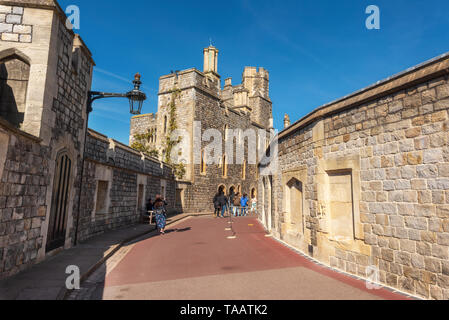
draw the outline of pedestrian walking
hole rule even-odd
[[[237,192],[237,193],[234,198],[233,204],[234,204],[233,208],[234,212],[233,211],[234,216],[239,216],[239,212],[238,209],[240,205],[240,193]]]
[[[165,199],[165,198],[161,196],[161,198],[163,202],[163,213],[166,219],[167,219],[167,208],[168,204]]]
[[[247,194],[244,194],[240,201],[241,211],[241,216],[247,216],[248,202],[248,198]]]
[[[254,195],[253,198],[251,200],[251,214],[257,214],[257,199]]]
[[[214,196],[213,200],[214,208],[214,216],[215,218],[219,218],[220,214],[221,206],[219,200],[220,193],[218,193]]]
[[[157,228],[161,235],[164,235],[165,233],[166,221],[166,217],[164,213],[164,207],[166,203],[160,195],[157,195],[154,204],[153,203],[156,218],[156,222]]]

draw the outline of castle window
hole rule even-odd
[[[201,174],[205,175],[207,170],[207,166],[206,159],[205,151],[203,150],[202,149],[201,156]]]
[[[168,117],[166,116],[164,116],[164,125],[163,130],[164,134],[168,132],[167,131]]]
[[[247,166],[246,159],[243,164],[242,171],[242,180],[246,180],[246,168]]]
[[[225,179],[227,176],[227,162],[226,162],[227,160],[225,155],[223,156],[222,167],[222,175]]]
[[[224,141],[228,140],[227,139],[229,127],[230,126],[226,125],[224,127]]]
[[[30,65],[22,59],[16,55],[13,55],[0,60],[0,116],[19,129],[24,121],[25,110],[26,106],[26,99],[30,70]]]

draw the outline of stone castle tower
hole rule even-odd
[[[179,161],[184,163],[186,171],[178,186],[177,197],[183,200],[183,210],[196,212],[212,210],[211,199],[220,186],[225,191],[236,190],[249,194],[257,194],[257,165],[246,165],[247,158],[243,164],[236,164],[230,159],[224,156],[219,163],[205,165],[206,159],[203,148],[208,144],[201,142],[201,136],[207,129],[217,129],[223,136],[223,155],[227,130],[240,129],[244,131],[252,128],[255,132],[262,130],[269,136],[272,128],[272,103],[269,96],[269,72],[263,68],[245,67],[241,84],[233,85],[231,78],[227,78],[222,90],[221,77],[218,72],[218,49],[212,46],[203,49],[204,59],[203,72],[193,68],[160,77],[158,110],[156,114],[149,114],[133,117],[131,121],[130,143],[134,143],[134,135],[149,132],[153,133],[148,144],[158,152],[163,161],[166,157],[167,136],[173,127],[184,132],[182,140],[177,146]],[[249,151],[245,145],[245,155]],[[258,146],[267,146],[265,142]]]

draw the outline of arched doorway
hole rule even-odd
[[[224,185],[220,185],[218,188],[218,193],[222,193],[222,191],[225,195],[226,193],[226,186]]]
[[[235,195],[236,191],[234,186],[231,186],[229,190],[229,195],[233,194],[234,193]]]

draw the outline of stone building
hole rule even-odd
[[[178,141],[178,133],[174,132],[175,137],[169,140],[177,142],[174,154],[174,163],[183,163],[185,167],[185,174],[178,178],[176,196],[185,212],[196,212],[213,211],[212,199],[217,191],[221,188],[229,194],[231,190],[257,195],[258,165],[259,155],[254,161],[250,161],[250,156],[264,150],[273,132],[272,105],[269,95],[269,72],[263,68],[249,67],[244,68],[241,85],[233,85],[231,77],[225,80],[224,88],[221,87],[221,78],[218,72],[218,50],[212,46],[204,49],[204,68],[202,72],[194,68],[169,74],[160,78],[158,109],[157,113],[132,117],[131,122],[130,144],[134,143],[134,135],[150,132],[151,136],[149,143],[150,147],[158,151],[162,159],[166,158],[168,141],[173,129],[180,130]],[[221,134],[219,156],[206,148],[210,142],[207,131],[212,129]],[[243,158],[237,158],[238,149],[244,150]],[[232,144],[233,152],[226,148],[226,144]],[[254,139],[249,138],[251,132],[255,134]]]
[[[327,264],[351,274],[366,278],[378,269],[380,283],[426,298],[449,299],[449,54],[445,54],[341,99],[323,106],[291,125],[286,116],[285,128],[279,135],[279,173],[261,177],[259,183],[261,220],[274,236]]]
[[[55,0],[18,0],[14,1],[2,1],[0,7],[0,279],[14,274],[39,262],[63,249],[72,247],[76,240],[82,241],[99,233],[131,224],[138,221],[145,198],[156,194],[164,187],[168,192],[167,198],[174,203],[175,185],[172,168],[154,159],[145,156],[100,134],[90,131],[85,142],[88,94],[90,90],[94,63],[91,53],[80,37],[67,27],[65,14]],[[81,180],[81,168],[84,157],[85,173]],[[80,199],[80,186],[82,181],[82,193]]]

